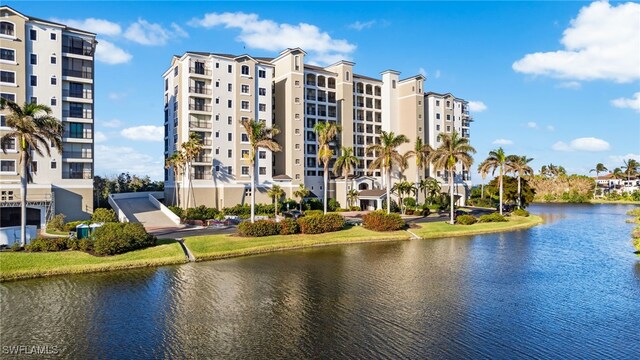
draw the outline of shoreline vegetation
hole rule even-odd
[[[591,199],[584,202],[577,202],[558,200],[549,201],[537,200],[532,202],[531,204],[609,204],[632,205],[640,205],[640,201],[628,200],[617,200],[595,199]]]
[[[539,216],[532,215],[528,217],[511,216],[508,222],[494,223],[479,223],[471,225],[451,225],[445,222],[424,223],[405,231],[378,232],[355,226],[337,232],[310,235],[306,234],[286,235],[278,235],[254,238],[227,234],[221,234],[189,237],[184,239],[185,244],[193,254],[197,261],[204,261],[323,246],[395,241],[406,241],[412,238],[411,232],[423,239],[432,239],[446,237],[465,236],[489,233],[514,231],[532,227],[543,222]],[[84,252],[71,250],[59,252],[14,252],[6,251],[0,252],[0,282],[23,279],[69,274],[78,274],[160,266],[183,264],[188,262],[179,243],[171,239],[159,239],[156,246],[119,255],[109,256],[94,256]]]

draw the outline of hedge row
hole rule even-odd
[[[238,235],[245,237],[258,237],[276,235],[288,235],[300,233],[307,234],[317,234],[341,230],[344,226],[345,222],[343,217],[338,214],[318,214],[314,215],[310,215],[300,218],[296,221],[292,219],[284,219],[278,223],[270,220],[260,220],[253,223],[246,221],[241,223],[238,227]]]
[[[392,213],[388,214],[382,210],[378,210],[364,215],[363,220],[363,226],[367,229],[377,231],[394,231],[403,229],[406,225],[406,224],[400,215]]]
[[[496,213],[489,214],[487,215],[483,215],[479,217],[479,222],[483,223],[492,222],[507,222],[508,220],[502,215],[496,212]]]

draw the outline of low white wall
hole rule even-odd
[[[108,198],[108,201],[114,211],[115,211],[119,221],[122,222],[129,222],[129,220],[122,210],[119,207],[114,199],[114,195],[122,195],[120,194],[110,194]]]
[[[163,199],[164,197],[164,192],[160,191],[156,191],[154,192],[134,192],[124,193],[110,194],[110,197],[114,197],[112,198],[116,200],[119,199],[140,198],[145,198],[149,196],[149,195],[153,195],[156,199]]]
[[[180,223],[180,218],[157,199],[154,193],[150,193],[148,196],[149,201],[157,208],[177,225],[181,224]]]
[[[0,245],[12,246],[16,242],[20,243],[20,226],[15,226],[11,227],[4,227],[0,228]],[[27,225],[26,230],[26,244],[30,243],[31,239],[36,238],[37,234],[37,227],[33,225]]]

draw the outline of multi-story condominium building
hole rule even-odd
[[[241,158],[234,155],[247,149],[242,140],[244,130],[239,126],[239,120],[243,117],[265,120],[268,126],[275,125],[281,132],[275,138],[282,147],[282,151],[272,154],[263,149],[257,166],[259,193],[258,202],[272,202],[263,194],[271,185],[276,183],[284,188],[287,197],[293,197],[293,192],[303,183],[315,196],[323,197],[324,165],[317,159],[318,145],[314,126],[319,122],[333,122],[341,126],[341,131],[332,146],[337,156],[341,146],[354,148],[354,153],[360,160],[347,184],[349,189],[361,190],[360,205],[367,208],[380,207],[384,194],[385,181],[380,171],[368,169],[376,154],[367,154],[366,146],[379,142],[382,130],[406,135],[411,142],[400,147],[401,152],[411,151],[418,136],[426,142],[434,134],[426,117],[428,97],[424,93],[424,78],[421,74],[400,80],[399,72],[392,70],[382,71],[380,79],[354,73],[355,62],[340,61],[325,68],[305,63],[306,53],[300,48],[282,50],[277,58],[254,58],[248,55],[237,56],[224,54],[190,52],[174,57],[170,69],[164,74],[165,106],[165,157],[169,156],[187,140],[190,132],[200,132],[206,148],[210,134],[222,134],[213,136],[213,153],[202,166],[202,172],[194,168],[196,175],[193,187],[199,205],[231,206],[248,201],[248,168]],[[332,174],[327,196],[344,203],[345,185],[341,174]],[[392,183],[404,176],[408,181],[416,181],[428,175],[427,168],[420,173],[412,161],[402,176],[396,169],[392,173]],[[166,199],[174,198],[173,189],[183,189],[189,182],[182,176],[174,180],[172,172],[166,171]],[[197,81],[201,81],[207,95],[194,91]],[[204,129],[194,125],[204,122]],[[328,166],[333,167],[334,158]],[[265,72],[256,77],[258,71]],[[211,99],[218,99],[211,105]]]
[[[30,165],[33,179],[28,192],[28,224],[41,226],[53,213],[64,213],[68,219],[81,219],[89,217],[93,210],[93,173],[94,145],[93,140],[94,66],[95,34],[56,23],[24,15],[7,6],[1,6],[0,11],[0,96],[17,103],[34,102],[50,106],[53,116],[62,121],[64,128],[63,149],[52,149],[51,156],[40,156],[34,152],[33,161]],[[2,226],[20,225],[20,167],[16,145],[5,153],[1,153],[0,185]],[[0,135],[12,130],[6,126],[7,109],[0,113]]]

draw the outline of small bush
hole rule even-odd
[[[335,214],[328,214],[324,215],[322,214],[307,216],[298,219],[298,224],[300,227],[300,231],[305,234],[318,234],[328,232],[332,232],[340,230],[344,227],[345,222],[343,216],[333,213]]]
[[[142,225],[138,223],[108,223],[96,229],[94,233],[93,250],[97,255],[114,255],[148,247],[155,245],[156,237],[147,233]]]
[[[118,222],[118,219],[114,210],[110,209],[102,208],[98,208],[96,209],[95,209],[92,215],[91,220],[93,222],[98,222],[98,223],[102,222],[106,223],[111,222]]]
[[[79,243],[81,242],[75,237],[70,237],[66,239],[66,247],[71,250],[79,250],[80,248]]]
[[[431,212],[429,205],[422,205],[422,206],[421,210],[417,211],[417,214],[424,216],[428,216]]]
[[[412,197],[408,197],[403,199],[403,202],[406,207],[414,207],[416,206],[416,202],[415,198]]]
[[[359,206],[352,206],[348,209],[351,211],[361,211],[361,207]]]
[[[471,225],[477,222],[477,220],[474,216],[470,215],[459,215],[456,219],[456,223],[462,225]]]
[[[327,200],[327,211],[334,212],[332,211],[336,211],[336,209],[340,207],[340,203],[335,199],[331,198]]]
[[[64,231],[65,229],[65,220],[66,216],[64,214],[60,213],[61,214],[56,214],[47,225],[47,229],[50,229],[60,231]]]
[[[517,216],[525,217],[529,217],[530,215],[530,214],[527,210],[521,209],[516,209],[510,214]]]
[[[213,208],[209,208],[203,205],[193,208],[188,208],[184,214],[184,219],[195,220],[203,220],[214,219],[219,213],[218,209]]]
[[[415,214],[415,210],[413,209],[408,209],[406,210],[405,211],[405,215],[413,215]]]
[[[379,210],[366,214],[363,218],[363,226],[367,229],[377,231],[394,231],[403,229],[406,225],[403,219],[397,214],[386,214],[383,210]]]
[[[184,218],[184,213],[183,209],[177,206],[168,206],[168,209],[171,211],[180,218]]]
[[[24,248],[28,251],[35,252],[51,252],[62,251],[67,249],[66,242],[66,238],[37,238],[32,240],[30,244]]]
[[[323,210],[308,210],[304,212],[305,216],[309,216],[322,215],[324,214]]]
[[[483,223],[492,222],[505,222],[509,221],[503,216],[498,213],[491,213],[493,214],[484,215],[480,216],[479,221],[479,222]]]
[[[66,231],[74,231],[76,230],[76,226],[82,224],[89,224],[92,222],[88,221],[73,221],[65,224],[64,229]]]
[[[279,234],[279,228],[278,224],[273,221],[267,220],[259,220],[252,223],[249,221],[245,221],[241,223],[238,227],[238,232],[240,236],[247,237],[259,237],[275,235]]]
[[[278,225],[279,225],[279,234],[282,235],[288,235],[295,234],[299,233],[300,229],[298,224],[295,220],[288,218],[281,220]]]
[[[79,250],[86,252],[89,252],[93,250],[93,241],[88,238],[83,238],[78,241],[78,244]]]
[[[20,242],[15,242],[10,246],[11,251],[17,252],[22,250],[22,248],[20,244]]]
[[[348,210],[346,209],[342,208],[338,208],[334,211],[337,212],[344,212]]]

